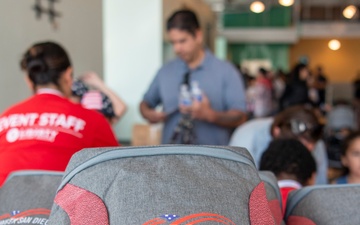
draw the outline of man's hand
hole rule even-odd
[[[146,113],[145,118],[151,123],[158,123],[163,122],[166,118],[166,114],[163,112],[161,112],[153,110],[150,110]]]
[[[181,105],[179,105],[179,110],[181,114],[191,114],[192,110],[192,105],[188,106],[179,104]]]
[[[202,101],[193,100],[193,104],[192,104],[191,108],[187,109],[189,113],[190,112],[193,119],[201,120],[221,126],[226,127],[236,127],[242,123],[243,123],[246,118],[244,113],[239,110],[229,110],[224,112],[220,112],[216,111],[212,108],[209,100],[207,96],[203,94]]]
[[[213,122],[213,117],[214,112],[212,108],[209,100],[206,95],[203,94],[202,99],[201,101],[195,100],[193,102],[191,109],[191,114],[192,118],[209,122]]]
[[[149,107],[149,105],[144,101],[142,101],[140,105],[140,111],[143,117],[149,121],[151,123],[156,123],[163,122],[166,118],[167,117],[165,113],[164,112],[160,112],[153,109]]]

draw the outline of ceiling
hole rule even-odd
[[[243,9],[251,4],[255,0],[203,0],[210,5],[215,12],[232,11],[240,10]],[[300,4],[302,7],[317,6],[324,6],[322,7],[335,6],[345,7],[348,5],[352,4],[356,5],[360,5],[360,0],[295,0],[296,4]],[[259,0],[261,1],[266,5],[279,5],[278,1],[276,0]]]

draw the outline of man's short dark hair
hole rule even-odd
[[[263,154],[261,158],[260,165],[260,170],[265,170],[273,172],[277,178],[281,174],[291,175],[295,177],[297,181],[303,185],[306,185],[307,181],[311,178],[313,173],[316,172],[316,163],[311,153],[302,143],[297,140],[293,139],[279,139],[271,142],[267,149]]]
[[[199,22],[194,12],[190,10],[181,10],[177,11],[168,19],[167,24],[167,31],[169,31],[172,29],[177,29],[188,32],[189,33],[194,36],[195,36],[197,30],[201,29],[200,28]]]

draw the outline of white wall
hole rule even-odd
[[[162,63],[162,0],[103,0],[104,65],[104,74],[105,82],[125,101],[128,106],[128,110],[125,116],[116,127],[117,135],[120,140],[130,140],[133,124],[144,122],[139,112],[139,105],[146,90]]]
[[[47,40],[53,40],[63,45],[67,50],[70,55],[75,71],[75,76],[84,71],[93,70],[102,74],[102,0],[82,0],[60,1],[55,4],[55,9],[62,13],[62,17],[58,19],[59,25],[58,30],[54,30],[49,21],[47,16],[44,14],[40,20],[35,19],[35,12],[31,9],[36,1],[30,0],[1,0],[0,7],[0,111],[2,111],[11,105],[29,96],[31,93],[26,86],[19,66],[19,62],[24,51],[35,42]],[[48,7],[48,0],[41,0],[43,7]]]

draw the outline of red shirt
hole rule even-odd
[[[280,190],[282,199],[283,213],[284,214],[285,214],[287,199],[290,192],[298,189],[302,188],[301,184],[296,181],[292,180],[279,180],[278,183]]]
[[[15,170],[34,169],[64,171],[72,155],[76,152],[84,148],[94,147],[117,146],[119,145],[109,124],[103,116],[98,112],[86,109],[79,104],[75,104],[52,91],[47,90],[45,93],[35,95],[5,111],[0,117],[0,187],[8,175],[8,174]]]

